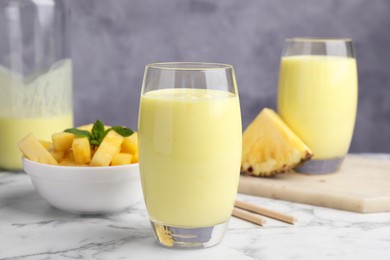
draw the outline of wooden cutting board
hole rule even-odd
[[[348,155],[345,160],[340,170],[336,173],[321,175],[308,175],[297,173],[283,174],[268,178],[240,176],[239,193],[248,194],[272,198],[326,207],[351,211],[365,213],[390,211],[390,160],[370,156]]]

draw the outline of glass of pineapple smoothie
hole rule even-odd
[[[242,144],[242,132],[239,100],[233,67],[229,65],[209,63],[156,63],[146,66],[140,102],[139,121],[140,171],[145,202],[157,241],[163,246],[177,248],[202,248],[218,244],[222,239],[232,211],[238,187]]]
[[[291,127],[312,150],[314,154],[313,159],[297,169],[297,171],[310,174],[316,174],[336,172],[341,165],[343,160],[349,149],[354,129],[357,107],[358,90],[357,69],[352,40],[346,39],[292,38],[286,40],[280,67],[278,95],[278,111],[287,124]]]

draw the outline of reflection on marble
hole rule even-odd
[[[0,259],[113,259],[214,259],[367,259],[390,259],[390,213],[361,214],[244,195],[238,195],[241,200],[259,203],[264,206],[296,216],[299,220],[295,226],[269,219],[265,227],[260,227],[232,217],[225,239],[221,244],[212,248],[197,250],[173,250],[160,247],[155,242],[143,202],[136,203],[124,212],[108,215],[71,215],[53,208],[40,198],[27,175],[2,172],[0,176]]]

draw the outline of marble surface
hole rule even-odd
[[[23,173],[14,173],[0,172],[0,260],[9,259],[109,259],[113,260],[120,259],[214,259],[340,259],[390,259],[390,213],[361,214],[288,202],[239,194],[238,199],[258,203],[266,207],[296,216],[299,220],[295,226],[269,219],[264,228],[232,217],[225,237],[222,243],[212,248],[196,250],[175,250],[163,248],[156,244],[152,233],[143,201],[139,201],[123,212],[109,215],[73,215],[62,212],[48,205],[36,192],[28,176]]]

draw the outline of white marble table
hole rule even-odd
[[[121,259],[186,259],[214,259],[334,259],[390,259],[390,213],[361,214],[244,195],[238,194],[239,199],[258,203],[264,206],[296,216],[299,220],[295,226],[269,219],[267,225],[262,227],[234,218],[231,219],[229,228],[223,242],[219,245],[208,249],[188,250],[175,250],[163,248],[156,244],[148,220],[146,211],[142,200],[124,212],[110,215],[84,216],[67,214],[49,206],[35,191],[28,176],[22,173],[14,173],[0,172],[0,259],[108,259],[112,260]]]

